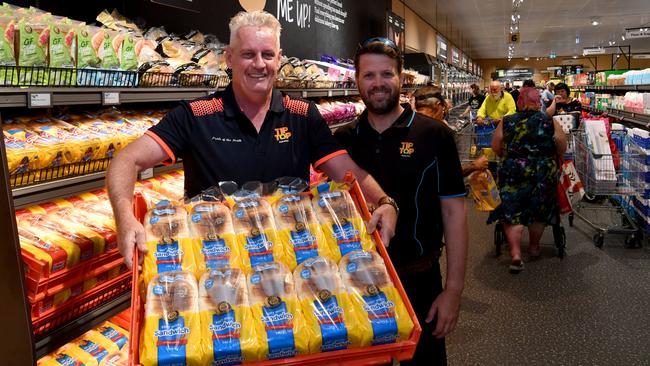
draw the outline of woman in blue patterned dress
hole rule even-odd
[[[557,200],[558,166],[557,159],[566,149],[566,136],[559,124],[540,111],[540,96],[534,88],[523,87],[517,104],[520,112],[504,118],[495,131],[492,143],[492,147],[495,153],[502,158],[498,170],[498,185],[502,203],[489,217],[488,222],[498,221],[502,223],[510,248],[511,259],[510,273],[519,273],[523,268],[521,252],[521,243],[524,227],[529,227],[529,244],[528,249],[531,257],[539,256],[540,240],[546,225],[550,224],[558,213]]]

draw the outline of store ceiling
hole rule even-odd
[[[582,47],[608,46],[610,41],[615,41],[617,45],[630,45],[633,53],[650,52],[650,38],[621,41],[626,28],[650,26],[650,0],[524,0],[520,7],[520,31],[521,41],[515,48],[515,57],[548,57],[552,50],[559,56],[582,55]],[[499,58],[506,58],[508,47],[506,42],[509,31],[509,21],[512,10],[512,0],[404,0],[405,4],[443,34],[447,34],[454,44],[459,45],[474,59]],[[591,26],[591,17],[597,17],[601,25]],[[575,44],[578,36],[579,43]]]

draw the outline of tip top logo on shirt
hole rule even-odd
[[[411,157],[415,150],[413,147],[414,143],[410,142],[401,142],[400,153],[401,157]]]
[[[278,143],[284,143],[289,141],[289,139],[292,135],[293,134],[289,131],[288,127],[283,127],[279,128],[275,128],[275,138]]]

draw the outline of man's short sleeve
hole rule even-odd
[[[314,168],[317,169],[320,165],[337,156],[348,154],[337,142],[322,116],[314,103],[309,103],[309,142],[310,160]]]
[[[438,194],[441,199],[464,196],[466,195],[465,185],[463,180],[462,169],[453,135],[451,131],[445,130],[441,133],[440,140],[440,146],[438,152]]]
[[[154,139],[163,149],[169,157],[165,164],[174,164],[178,156],[184,151],[191,137],[193,116],[188,111],[187,105],[184,101],[180,106],[176,107],[167,113],[159,123],[148,130],[145,134]]]

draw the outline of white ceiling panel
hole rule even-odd
[[[515,48],[515,57],[548,57],[553,50],[558,56],[581,55],[583,47],[608,46],[611,41],[617,45],[630,45],[633,53],[650,52],[650,38],[623,41],[621,37],[627,28],[650,26],[650,0],[524,0],[520,7],[520,31],[521,41]],[[406,5],[435,27],[463,49],[474,59],[503,58],[507,56],[508,45],[506,41],[509,30],[509,22],[512,9],[512,0],[405,0]],[[591,26],[591,17],[597,17],[601,25]],[[577,36],[580,42],[575,44]]]

